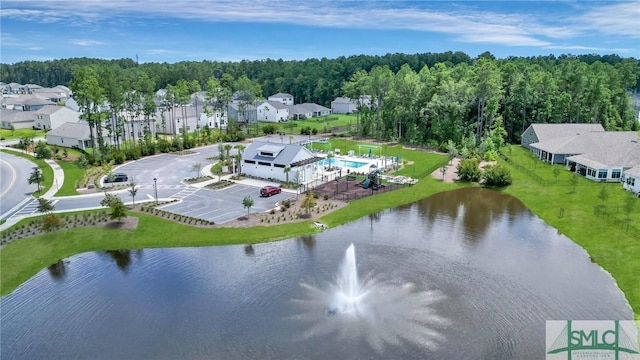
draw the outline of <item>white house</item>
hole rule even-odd
[[[293,105],[294,103],[294,98],[292,95],[285,93],[279,93],[269,96],[267,100],[272,101],[276,101],[281,103],[285,105]]]
[[[46,142],[50,145],[55,145],[63,147],[78,148],[85,150],[92,147],[90,133],[90,129],[88,124],[84,122],[77,123],[65,123],[58,127],[50,131],[46,135]],[[103,139],[105,144],[111,144],[108,134],[103,128]]]
[[[592,133],[590,137],[596,138],[599,140],[592,143],[591,150],[581,154],[572,156],[566,158],[566,165],[573,171],[591,180],[611,182],[616,181],[621,181],[622,173],[627,170],[640,165],[640,137],[634,132],[605,132],[603,133]]]
[[[35,112],[35,122],[34,127],[43,130],[50,130],[56,128],[65,123],[70,122],[80,122],[80,113],[63,106],[52,105],[48,105],[36,111]]]
[[[274,122],[283,122],[289,120],[289,108],[281,102],[268,100],[260,103],[257,107],[257,121]]]
[[[624,189],[629,191],[640,196],[640,165],[624,171],[623,174],[622,181]]]
[[[268,142],[255,141],[245,149],[242,155],[242,173],[264,179],[274,179],[280,181],[288,181],[303,184],[312,180],[315,176],[316,166],[313,165],[322,158],[317,157],[305,147],[301,145],[272,143]],[[285,168],[289,168],[290,171],[284,172]]]

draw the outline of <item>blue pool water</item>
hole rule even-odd
[[[329,165],[329,160],[333,166],[342,167],[340,168],[345,167],[352,168],[356,169],[369,164],[368,163],[364,162],[351,161],[339,159],[325,159],[318,162],[318,165]]]

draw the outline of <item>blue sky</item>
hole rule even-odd
[[[383,55],[387,53],[411,53],[462,51],[473,57],[487,50],[497,57],[597,53],[640,58],[640,1],[485,1],[351,1],[179,0],[2,0],[0,15],[1,25],[1,42],[0,63],[12,63],[28,60],[45,60],[74,57],[121,58],[139,58],[139,62],[218,61],[231,61],[281,58],[285,60],[360,55]]]

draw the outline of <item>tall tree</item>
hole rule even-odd
[[[92,66],[83,66],[76,69],[73,74],[73,79],[69,85],[75,99],[82,113],[81,118],[87,121],[90,129],[90,138],[93,154],[97,154],[95,136],[96,132],[101,139],[101,124],[100,107],[103,103],[105,99],[104,90],[101,85],[97,71]]]

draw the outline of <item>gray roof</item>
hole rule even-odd
[[[81,140],[90,140],[90,129],[88,124],[84,122],[74,123],[66,122],[58,127],[48,132],[47,132],[46,136],[57,136],[64,137]],[[108,136],[107,130],[103,129],[103,136]]]
[[[638,166],[636,166],[624,171],[625,176],[632,176],[638,178],[640,178],[640,165]]]
[[[14,123],[27,122],[31,121],[35,121],[35,112],[0,108],[0,118],[3,122]]]
[[[64,106],[52,105],[45,105],[45,106],[35,112],[37,114],[41,114],[50,115],[60,110],[65,108]]]
[[[246,148],[243,153],[243,159],[270,162],[286,166],[310,163],[319,160],[314,154],[302,145],[269,143],[269,142],[255,141]],[[260,151],[265,151],[277,153],[275,158],[268,157],[260,155]]]
[[[304,103],[297,105],[303,108],[307,109],[314,112],[329,111],[330,111],[330,109],[320,105],[313,103]]]
[[[573,124],[567,123],[565,124],[531,124],[530,126],[535,132],[539,141],[541,142],[546,140],[579,134],[589,132],[603,132],[605,131],[601,124],[591,124],[577,123]],[[528,131],[528,127],[526,131]]]
[[[353,104],[353,102],[350,98],[346,97],[336,97],[335,100],[332,101],[332,103],[348,103]]]
[[[638,133],[631,131],[613,131],[609,132],[587,132],[566,136],[553,138],[535,143],[530,144],[530,147],[535,148],[555,154],[570,154],[572,155],[581,154],[593,151],[603,151],[620,142],[627,142],[633,140],[638,139]]]
[[[294,97],[290,94],[286,93],[279,93],[269,96],[269,98],[283,98]]]
[[[267,101],[263,101],[260,105],[267,103],[269,104],[278,110],[284,109],[288,109],[288,107],[282,103],[277,101],[268,100]]]
[[[618,138],[618,142],[610,141],[605,144],[601,144],[598,149],[592,150],[583,154],[569,157],[566,159],[596,169],[608,168],[617,166],[625,168],[630,168],[640,165],[640,139],[636,133],[635,139],[624,139]],[[610,138],[615,140],[615,137]]]
[[[289,105],[287,106],[289,109],[289,113],[293,115],[298,114],[308,114],[312,112],[312,111],[307,108],[303,107],[299,105]]]

